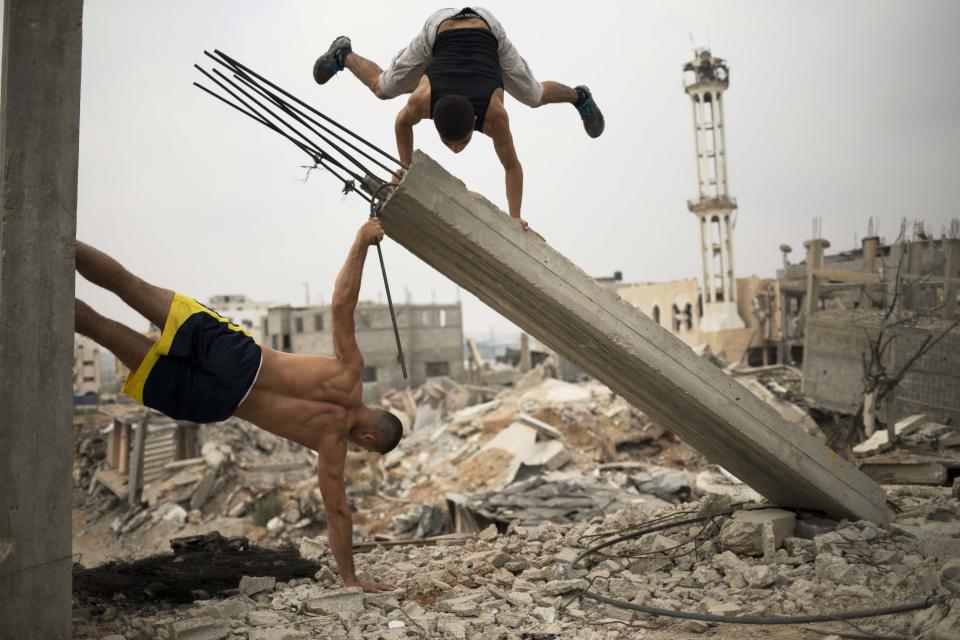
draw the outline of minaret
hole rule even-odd
[[[737,207],[736,200],[729,196],[726,160],[725,129],[723,118],[723,93],[729,85],[729,71],[725,61],[712,56],[708,49],[697,49],[694,60],[684,65],[684,78],[685,92],[692,98],[699,200],[688,202],[688,207],[699,219],[702,266],[701,288],[703,299],[703,316],[700,321],[700,330],[706,332],[745,328],[745,324],[738,314],[736,284],[734,272],[731,215]]]

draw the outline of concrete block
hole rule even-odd
[[[307,611],[326,615],[337,615],[343,617],[362,611],[364,607],[364,593],[359,587],[349,587],[330,591],[320,597],[310,600],[306,604]]]
[[[264,591],[272,590],[276,583],[276,578],[269,576],[257,577],[247,576],[243,576],[239,584],[239,589],[240,593],[247,596],[251,596]]]
[[[661,425],[670,430],[775,503],[822,510],[841,517],[886,522],[885,496],[880,487],[809,435],[791,426],[774,410],[712,364],[696,356],[688,346],[582,271],[549,245],[523,230],[517,223],[479,195],[474,193],[419,150],[404,177],[379,212],[386,234],[562,356],[610,387]]]
[[[172,640],[223,640],[231,634],[231,627],[226,621],[208,617],[200,617],[177,621],[170,625],[170,635]]]
[[[795,513],[779,509],[761,509],[759,510],[744,510],[734,513],[732,518],[723,524],[720,535],[720,541],[723,548],[738,554],[759,555],[764,554],[764,528],[768,531],[768,538],[772,533],[772,542],[774,549],[779,548],[786,537],[793,535],[796,518]]]

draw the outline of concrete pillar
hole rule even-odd
[[[528,372],[532,367],[532,360],[529,339],[529,335],[525,333],[521,334],[520,353],[519,370],[522,372]]]
[[[82,0],[6,0],[3,19],[3,57],[0,114],[0,190],[0,371],[0,622],[1,639],[68,639],[71,634],[71,524],[72,398],[74,265],[80,93]]]
[[[722,185],[723,189],[722,193],[725,197],[729,194],[729,190],[726,166],[726,151],[725,128],[725,123],[723,111],[723,103],[722,92],[718,92],[716,96],[719,113],[718,127],[720,132],[720,139],[721,143],[719,152],[720,162],[723,168],[723,181]]]
[[[708,198],[707,183],[709,178],[708,177],[704,147],[705,139],[705,131],[703,94],[700,94],[694,102],[695,122],[695,144],[697,156],[698,176],[698,182],[700,197],[702,200]]]
[[[718,104],[718,99],[719,93],[715,92],[711,92],[710,97],[711,126],[712,126],[711,134],[713,157],[710,161],[714,166],[714,177],[715,179],[714,192],[718,198],[726,194],[722,188],[725,178],[725,173],[722,159],[720,155],[720,147],[718,135],[718,130],[720,122]]]
[[[715,228],[713,222],[708,213],[705,217],[707,228],[707,255],[708,259],[707,266],[709,277],[710,302],[717,302],[716,272],[715,239]]]
[[[707,240],[706,219],[702,215],[698,217],[700,232],[702,279],[702,287],[703,303],[706,304],[713,301],[712,292],[712,288],[709,281],[708,268],[709,256],[707,246]]]
[[[869,236],[862,239],[863,272],[868,273],[876,273],[876,261],[879,239],[877,236]],[[866,283],[863,288],[860,304],[861,308],[870,308],[876,296],[876,287],[870,283]]]
[[[820,293],[820,278],[814,275],[814,271],[822,268],[823,264],[823,260],[824,250],[830,246],[829,241],[822,239],[815,239],[803,243],[807,251],[807,273],[805,313],[808,315],[815,313],[819,307]]]
[[[726,278],[725,287],[728,291],[727,295],[724,299],[730,302],[737,302],[737,297],[732,242],[732,225],[730,212],[726,212],[723,217],[724,233],[724,245],[726,253],[726,269],[725,276]]]
[[[727,259],[726,226],[725,216],[722,214],[716,214],[717,220],[717,246],[719,258],[717,264],[717,271],[719,278],[719,291],[724,303],[730,302],[729,294],[727,290],[727,278],[728,280]]]
[[[597,282],[546,243],[529,233],[480,195],[468,191],[462,183],[418,150],[408,171],[378,214],[386,234],[541,342],[605,384],[655,420],[777,504],[818,509],[836,516],[886,522],[885,493],[879,486],[807,433],[784,420],[776,411],[627,302]]]

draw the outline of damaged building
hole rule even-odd
[[[851,415],[858,412],[878,385],[896,380],[895,388],[878,400],[875,410],[882,422],[894,422],[907,415],[923,413],[942,423],[960,422],[960,335],[957,299],[960,282],[960,224],[956,221],[937,239],[916,224],[909,239],[904,227],[895,243],[885,243],[871,232],[858,249],[828,254],[829,241],[818,237],[805,242],[806,260],[792,266],[787,260],[789,247],[784,247],[784,268],[778,272],[782,332],[781,351],[793,360],[802,346],[803,393],[819,406]]]
[[[366,398],[379,398],[380,392],[409,385],[421,385],[427,378],[447,376],[458,381],[464,378],[464,349],[462,323],[462,309],[460,304],[405,304],[396,306],[396,315],[409,381],[403,379],[388,305],[369,302],[359,302],[355,315],[357,342],[364,356],[364,393]],[[264,321],[265,344],[275,349],[292,353],[333,354],[332,307],[326,305],[306,307],[275,307],[270,309]]]

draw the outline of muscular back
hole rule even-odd
[[[322,435],[332,430],[344,433],[348,427],[347,414],[350,407],[360,406],[362,399],[362,385],[359,372],[338,359],[324,356],[290,354],[263,347],[263,360],[256,384],[237,412],[237,416],[271,432],[315,450]]]

